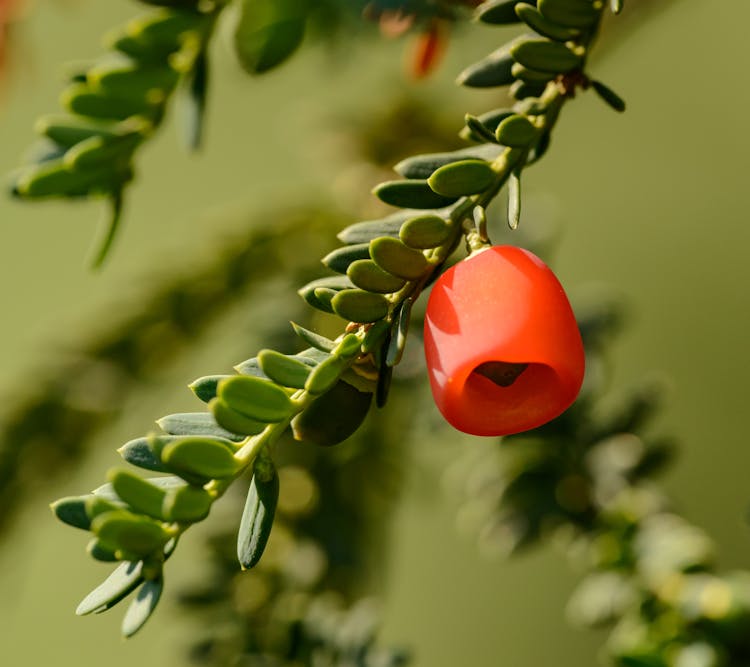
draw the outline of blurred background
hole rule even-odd
[[[177,140],[173,118],[140,154],[137,183],[130,189],[121,236],[104,271],[93,273],[85,262],[101,209],[99,202],[26,204],[0,197],[1,409],[10,414],[60,367],[74,384],[83,409],[93,400],[103,416],[89,448],[69,446],[59,457],[23,461],[0,540],[0,633],[7,665],[71,665],[186,664],[183,653],[197,623],[174,599],[205,567],[205,525],[189,533],[167,571],[170,580],[162,607],[139,637],[123,644],[118,636],[119,612],[81,619],[72,614],[78,601],[108,570],[83,554],[85,538],[52,520],[47,503],[98,486],[105,470],[118,462],[114,449],[149,430],[162,414],[201,409],[184,386],[197,376],[224,372],[278,338],[286,320],[301,317],[296,275],[315,277],[317,258],[336,245],[335,228],[382,213],[368,190],[388,175],[376,161],[453,142],[464,112],[479,113],[503,103],[498,93],[459,89],[452,83],[458,72],[512,35],[513,30],[468,25],[455,30],[440,68],[426,81],[413,82],[404,72],[405,40],[342,39],[332,45],[309,44],[285,66],[260,79],[247,77],[223,39],[214,44],[205,149],[188,156]],[[651,374],[668,386],[655,429],[680,441],[679,457],[664,482],[679,509],[718,541],[723,567],[750,566],[745,408],[750,370],[749,226],[746,221],[748,133],[746,119],[750,98],[745,44],[750,5],[739,0],[720,4],[696,0],[654,0],[608,23],[590,71],[627,99],[628,112],[618,116],[588,92],[566,107],[548,155],[525,178],[524,224],[530,237],[553,239],[546,256],[574,299],[608,291],[625,300],[628,325],[609,352],[611,396]],[[570,628],[563,610],[577,579],[565,559],[548,546],[508,559],[489,556],[457,522],[460,499],[444,473],[469,450],[492,445],[436,427],[436,411],[423,396],[413,414],[390,433],[402,485],[396,505],[386,514],[372,591],[381,599],[382,641],[412,649],[417,666],[443,667],[464,660],[480,667],[501,664],[594,664],[603,637]],[[155,288],[189,284],[196,275],[208,294],[219,253],[253,231],[288,222],[300,210],[315,211],[316,226],[294,225],[274,256],[280,267],[269,281],[224,297],[220,307],[205,309],[207,323],[171,336],[159,331],[159,299],[152,301],[153,338],[171,354],[142,355],[132,378],[110,394],[90,391],[97,377],[77,374],[79,350],[125,321],[145,309]],[[97,57],[102,33],[141,11],[133,2],[30,2],[8,45],[0,108],[0,172],[11,172],[31,141],[34,118],[57,109],[63,63]],[[404,144],[383,148],[379,133],[390,126]],[[412,360],[415,387],[423,386],[417,352]],[[63,475],[37,475],[37,469],[54,470],[68,459]],[[108,364],[89,372],[116,373]],[[424,145],[412,137],[423,130]]]

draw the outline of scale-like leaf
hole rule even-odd
[[[335,445],[352,435],[364,421],[372,402],[372,393],[363,392],[342,380],[338,382],[326,393],[314,399],[309,406],[294,418],[292,422],[293,435],[296,440],[312,443],[323,446]]]
[[[142,573],[142,562],[125,562],[118,566],[105,581],[87,595],[76,608],[76,615],[86,615],[93,612],[102,612],[112,607],[132,592],[143,580]]]
[[[234,456],[234,448],[224,440],[205,437],[193,436],[179,439],[167,445],[163,450],[162,457],[171,470],[182,476],[192,484],[200,480],[221,479],[235,475],[241,468],[241,464]]]
[[[345,228],[338,234],[338,238],[343,242],[349,244],[369,243],[373,239],[382,236],[392,236],[397,237],[402,223],[422,211],[406,210],[396,212],[381,219],[364,221],[355,223]]]
[[[310,374],[312,368],[311,364],[305,362],[294,356],[285,355],[272,349],[266,349],[260,351],[258,355],[258,359],[263,370],[270,379],[278,384],[288,387],[300,389],[304,388],[307,378]]]
[[[404,159],[394,166],[394,170],[402,176],[411,179],[428,179],[436,169],[451,163],[471,158],[475,159],[492,160],[498,156],[503,148],[493,143],[486,143],[450,152],[436,153],[419,155]]]
[[[158,603],[162,593],[164,584],[162,576],[156,579],[145,581],[138,592],[137,596],[131,603],[124,617],[121,628],[123,636],[127,638],[132,636],[144,625],[155,609]]]
[[[53,502],[50,507],[57,518],[61,521],[71,526],[85,530],[89,530],[90,526],[90,519],[86,511],[86,500],[87,496],[79,496],[75,497],[66,497]]]
[[[176,438],[169,435],[165,436],[149,435],[151,436],[142,437],[131,440],[117,450],[118,452],[126,462],[141,468],[157,472],[169,472],[168,468],[162,463],[160,453],[164,446]]]
[[[209,376],[204,376],[197,379],[190,384],[189,387],[200,400],[207,403],[217,396],[217,385],[221,380],[234,376],[228,375],[213,375]]]
[[[268,541],[272,527],[279,494],[279,479],[272,462],[268,459],[263,459],[262,466],[256,463],[256,469],[251,481],[238,533],[237,550],[238,559],[242,568],[247,569],[251,568],[259,562]]]
[[[223,380],[218,385],[218,397],[232,409],[252,419],[268,423],[274,423],[282,421],[293,413],[294,407],[286,391],[278,385],[270,381],[250,376],[241,376],[237,375]]]
[[[224,429],[217,424],[213,415],[209,412],[199,412],[195,413],[177,413],[165,416],[157,420],[157,424],[167,433],[174,436],[205,435],[218,437],[233,441],[239,441],[243,438]]]
[[[296,334],[304,341],[314,348],[323,352],[331,352],[336,346],[335,342],[321,335],[311,331],[293,322],[291,324]]]

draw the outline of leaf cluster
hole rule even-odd
[[[104,40],[111,52],[88,66],[70,72],[68,86],[60,97],[66,114],[44,116],[37,121],[36,130],[41,139],[28,156],[30,164],[19,169],[13,177],[12,193],[23,200],[55,197],[72,198],[103,196],[109,200],[111,211],[104,239],[94,258],[94,266],[100,265],[107,255],[121,217],[124,190],[134,177],[133,157],[137,149],[154,134],[164,118],[168,103],[178,87],[191,121],[188,142],[193,148],[199,143],[208,76],[207,45],[223,3],[201,3],[193,0],[146,2],[160,6],[109,33]]]
[[[466,85],[500,86],[512,83],[515,106],[466,119],[463,137],[481,144],[454,152],[410,157],[395,166],[404,179],[381,184],[373,191],[385,203],[403,209],[378,220],[359,222],[344,229],[339,236],[344,244],[322,260],[333,274],[310,282],[299,293],[315,309],[342,317],[348,324],[334,340],[294,324],[294,331],[307,347],[291,355],[267,348],[236,366],[236,374],[199,377],[190,387],[209,411],[168,415],[158,421],[161,432],[127,442],[119,451],[127,463],[166,476],[145,478],[121,468],[109,472],[108,483],[90,494],[60,500],[52,507],[60,520],[93,533],[88,552],[96,559],[122,562],[114,574],[81,605],[80,613],[106,610],[135,591],[122,631],[128,636],[138,630],[156,606],[163,586],[163,565],[188,527],[206,517],[215,501],[245,472],[252,474],[237,546],[237,557],[244,568],[257,566],[269,538],[280,491],[270,447],[291,427],[295,440],[322,445],[336,444],[356,432],[374,401],[379,407],[386,403],[394,366],[399,363],[406,342],[412,305],[464,238],[471,249],[488,244],[485,208],[509,182],[509,225],[516,228],[520,212],[520,173],[543,155],[562,106],[585,77],[583,73],[588,51],[597,31],[604,7],[592,0],[541,0],[538,9],[521,3],[487,2],[477,9],[480,20],[506,24],[508,6],[541,36],[521,36],[469,69],[460,78]],[[281,49],[278,34],[291,35],[304,3],[288,0],[269,6],[262,1],[246,3],[239,27],[244,45],[262,46],[249,61],[258,72],[279,63],[293,51],[288,40]],[[525,89],[527,72],[545,74]],[[202,11],[189,14],[191,20],[207,20]]]

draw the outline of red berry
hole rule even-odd
[[[457,429],[470,434],[488,436],[506,435],[532,429],[555,418],[571,405],[580,390],[584,372],[584,353],[580,333],[564,290],[551,270],[531,252],[511,246],[495,246],[474,255],[447,270],[435,283],[427,305],[424,331],[426,360],[434,399],[443,416]]]

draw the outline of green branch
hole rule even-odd
[[[539,9],[524,3],[492,0],[479,7],[479,19],[492,23],[522,20],[540,35],[519,37],[464,72],[460,78],[465,85],[509,86],[517,102],[512,109],[495,110],[476,118],[467,115],[464,135],[483,144],[453,153],[419,156],[401,162],[396,168],[406,179],[380,184],[374,192],[383,202],[405,209],[386,218],[354,224],[339,234],[346,245],[327,255],[322,262],[340,275],[314,280],[299,291],[309,305],[349,322],[335,341],[296,326],[295,331],[310,347],[298,354],[286,355],[268,349],[237,366],[237,376],[204,376],[190,386],[210,412],[166,416],[159,423],[165,433],[132,440],[119,451],[127,462],[148,470],[172,475],[145,480],[127,471],[110,472],[110,482],[90,495],[64,499],[52,506],[59,519],[94,534],[88,550],[97,559],[123,562],[111,577],[78,608],[81,614],[108,608],[137,590],[122,627],[126,637],[137,631],[154,611],[163,587],[163,562],[173,553],[178,537],[191,525],[206,517],[212,504],[241,474],[254,471],[238,542],[238,557],[245,568],[256,564],[268,539],[278,493],[269,447],[291,423],[295,439],[325,445],[335,444],[355,432],[368,412],[374,394],[379,407],[387,400],[391,374],[405,345],[412,302],[437,275],[464,237],[470,249],[486,243],[485,210],[507,181],[510,185],[509,225],[516,228],[520,212],[520,179],[523,169],[543,156],[563,103],[590,82],[584,71],[589,49],[596,36],[604,7],[595,0],[540,0]]]

